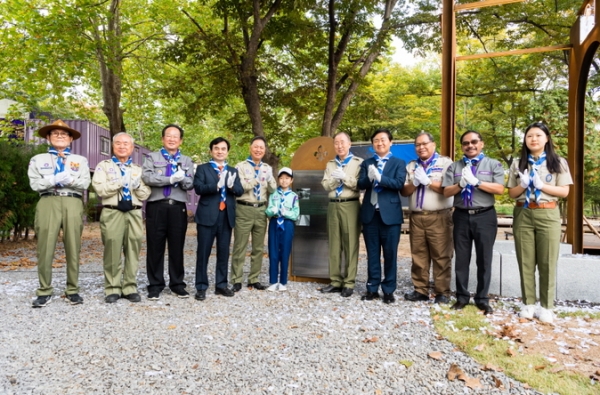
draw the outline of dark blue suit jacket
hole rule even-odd
[[[200,196],[195,216],[195,223],[206,226],[212,226],[216,224],[219,212],[220,194],[217,188],[217,184],[219,180],[217,173],[213,168],[210,163],[206,163],[197,167],[193,183],[195,192]],[[236,198],[242,195],[244,191],[240,181],[239,175],[235,167],[228,166],[227,171],[238,174],[231,189],[226,187],[226,211],[229,224],[231,228],[235,227],[236,205]]]
[[[382,174],[381,181],[379,184],[383,189],[378,195],[378,202],[382,221],[387,225],[399,225],[403,223],[403,215],[399,192],[402,188],[404,184],[406,175],[406,163],[401,159],[393,156],[387,161]],[[361,190],[365,190],[365,194],[363,200],[360,211],[360,218],[362,223],[369,223],[372,219],[375,212],[375,208],[370,202],[373,184],[368,177],[368,169],[369,165],[377,165],[375,158],[370,158],[362,162],[359,175],[358,186]]]

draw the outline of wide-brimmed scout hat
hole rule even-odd
[[[38,135],[46,140],[49,132],[56,129],[66,131],[70,133],[73,140],[77,140],[81,137],[81,133],[71,128],[63,121],[59,119],[50,124],[43,127],[38,130]]]

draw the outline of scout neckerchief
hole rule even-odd
[[[382,157],[379,157],[376,153],[374,156],[375,161],[376,159],[377,165],[377,170],[381,176],[385,165],[389,159],[392,155],[390,151],[386,156]],[[379,186],[379,182],[376,180],[374,180],[374,188],[375,192],[380,193],[383,189],[383,188]]]
[[[253,191],[256,200],[259,201],[261,200],[261,191],[260,178],[259,176],[260,172],[260,168],[263,164],[262,160],[257,164],[253,161],[251,156],[247,157],[247,162],[251,164],[255,171],[255,179],[259,182],[254,186]]]
[[[284,221],[285,219],[283,215],[283,211],[284,207],[285,197],[292,193],[292,190],[288,188],[288,190],[284,192],[282,188],[278,186],[277,191],[278,195],[279,193],[279,204],[278,209],[277,228],[283,230],[284,230]]]
[[[541,190],[535,188],[533,180],[536,171],[538,171],[540,167],[546,160],[546,154],[544,150],[536,161],[530,153],[528,156],[528,162],[531,166],[530,175],[530,182],[528,187],[526,191],[526,199],[524,207],[528,208],[530,201],[530,196],[533,191],[535,197],[535,201],[539,203],[539,200],[541,196]]]
[[[131,201],[132,197],[129,188],[129,180],[126,176],[127,171],[132,162],[132,158],[130,156],[124,164],[113,155],[112,157],[112,161],[119,166],[119,167],[123,181],[123,185],[122,189],[123,199],[121,200],[127,201]]]
[[[216,172],[217,174],[219,179],[221,179],[221,177],[226,177],[227,166],[227,162],[224,162],[224,165],[218,165],[214,160],[210,160],[209,162],[210,164]],[[220,189],[220,199],[219,210],[222,211],[226,208],[226,190],[225,183]]]
[[[345,161],[340,161],[339,156],[336,155],[335,159],[336,165],[337,163],[337,168],[343,170],[344,168],[350,161],[354,155],[353,155],[350,151],[344,160]],[[336,189],[336,197],[340,196],[343,190],[344,185],[342,180],[339,185]]]
[[[435,151],[431,158],[424,162],[419,158],[415,161],[415,169],[422,166],[426,174],[430,175],[433,167],[435,166],[438,156],[440,156]],[[421,209],[423,206],[425,191],[426,187],[422,184],[417,187],[416,200],[416,206]]]
[[[48,152],[52,155],[57,156],[56,161],[56,167],[54,173],[54,175],[64,171],[67,158],[71,153],[70,151],[70,147],[65,148],[62,152],[58,152],[54,147],[49,147]],[[65,185],[59,184],[58,185],[62,187]]]
[[[181,154],[178,148],[177,152],[173,155],[170,155],[166,149],[163,146],[160,151],[160,152],[164,158],[170,165],[167,165],[166,170],[165,176],[169,177],[174,174],[177,170],[178,163],[181,158]],[[163,193],[165,197],[170,196],[171,192],[171,185],[168,185],[163,188]],[[179,183],[175,183],[172,187],[177,187]]]
[[[461,196],[465,207],[472,207],[473,203],[473,195],[474,187],[468,183],[465,188],[461,192]],[[477,165],[485,156],[482,151],[476,158],[470,159],[463,155],[463,162],[466,166],[470,166],[472,172],[476,177],[477,171]]]

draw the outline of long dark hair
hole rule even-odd
[[[530,152],[526,144],[526,136],[528,131],[533,128],[538,128],[546,134],[547,138],[547,142],[545,145],[544,150],[546,154],[546,161],[547,167],[550,173],[557,174],[561,173],[563,170],[560,161],[560,156],[556,153],[554,149],[550,132],[547,126],[544,123],[536,122],[529,125],[526,129],[524,134],[521,152],[521,156],[519,162],[519,169],[522,173],[526,171],[528,166],[528,156]]]

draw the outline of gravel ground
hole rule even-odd
[[[186,280],[192,298],[179,300],[166,289],[159,302],[146,300],[145,255],[141,259],[138,277],[142,303],[133,304],[123,299],[112,305],[104,303],[101,260],[81,266],[80,283],[84,305],[70,306],[60,296],[65,288],[65,268],[54,269],[55,298],[47,308],[34,309],[29,306],[38,282],[35,269],[0,272],[0,394],[340,394],[538,394],[500,373],[482,371],[480,365],[445,341],[438,339],[432,325],[429,304],[404,302],[401,295],[410,289],[410,259],[399,259],[397,303],[385,306],[381,301],[362,302],[359,295],[365,291],[366,257],[361,254],[356,293],[351,298],[341,298],[339,294],[323,295],[318,292],[319,284],[290,282],[287,292],[274,293],[244,289],[232,298],[213,295],[211,287],[205,302],[193,300],[193,281],[196,243],[194,236],[186,239]],[[469,376],[481,379],[482,389],[469,389],[462,380],[449,381],[445,375],[454,362]],[[267,261],[265,258],[261,280],[268,284]],[[441,360],[429,359],[428,354],[435,351],[443,353]],[[97,248],[98,240],[87,241],[83,248]],[[505,389],[495,388],[493,375],[501,380]],[[214,279],[214,255],[209,266],[211,283]]]

